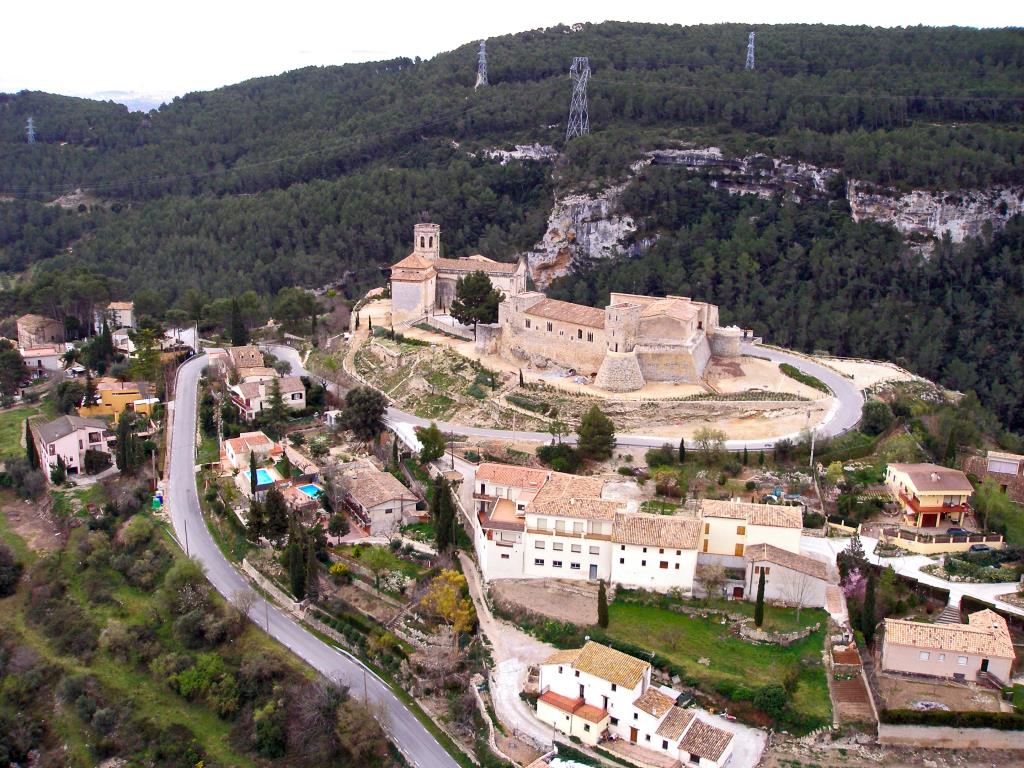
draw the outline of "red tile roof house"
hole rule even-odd
[[[378,469],[370,461],[362,459],[341,466],[343,481],[346,485],[346,502],[357,524],[372,536],[381,536],[396,532],[402,525],[419,521],[419,516],[416,510],[417,497],[391,474]]]
[[[268,460],[276,461],[283,453],[282,448],[261,431],[243,432],[239,437],[224,441],[221,452],[221,458],[222,468],[226,471],[237,470],[241,471],[249,469],[250,453],[254,453],[258,464]]]
[[[967,624],[932,624],[895,619],[885,619],[885,625],[881,667],[883,671],[935,677],[968,682],[980,682],[991,676],[999,684],[1009,683],[1015,658],[1015,651],[1005,619],[993,611],[986,609],[970,614]]]
[[[267,407],[267,403],[273,388],[273,382],[277,381],[286,407],[290,410],[303,410],[306,406],[305,389],[300,376],[286,376],[281,378],[268,381],[259,381],[245,382],[235,385],[230,388],[232,400],[238,408],[243,419],[247,421],[253,421],[256,415]]]

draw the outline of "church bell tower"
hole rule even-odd
[[[419,223],[414,226],[414,253],[431,261],[437,260],[440,256],[440,226],[432,223]]]

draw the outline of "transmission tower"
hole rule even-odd
[[[488,79],[486,53],[486,42],[481,40],[478,57],[478,68],[474,90],[489,85]]]
[[[755,32],[751,31],[749,34],[745,67],[746,70],[755,70]]]
[[[587,57],[574,57],[570,71],[570,75],[573,82],[573,90],[566,136],[567,141],[575,137],[584,135],[589,133],[589,118],[587,108],[587,85],[590,74],[589,62]]]
[[[31,144],[35,144],[35,133],[34,122],[33,117],[29,116],[27,120],[26,127],[26,131],[27,143]]]

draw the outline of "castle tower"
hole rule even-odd
[[[414,249],[413,253],[429,260],[434,261],[440,257],[440,226],[432,223],[419,223],[414,226]]]

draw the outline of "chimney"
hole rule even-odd
[[[933,482],[937,482],[940,480],[940,476],[937,472],[932,472],[930,476],[930,478]]]

